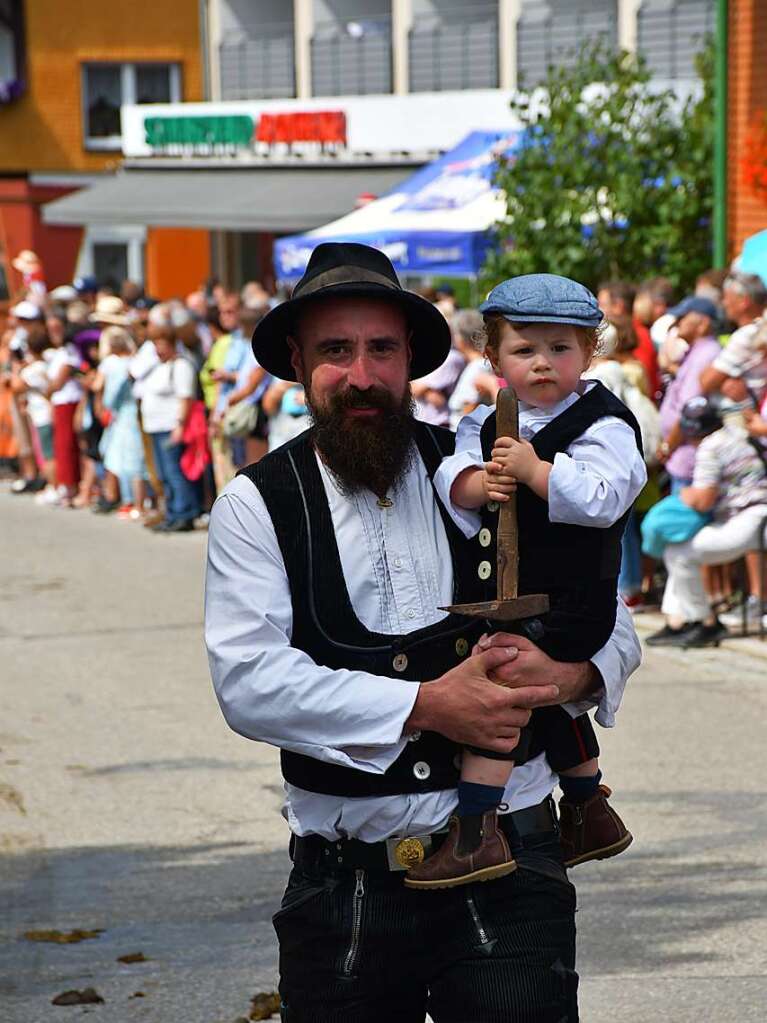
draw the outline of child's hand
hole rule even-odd
[[[746,423],[746,429],[751,436],[767,436],[767,422],[753,409],[747,409],[743,411],[743,416]]]
[[[510,476],[524,483],[528,483],[532,480],[541,461],[538,457],[531,443],[524,440],[520,441],[507,437],[501,437],[496,439],[492,454],[493,464],[498,466],[503,475]]]
[[[516,490],[516,478],[504,471],[501,465],[494,461],[486,462],[482,478],[487,501],[505,502],[509,500],[509,496]]]

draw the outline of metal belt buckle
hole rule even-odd
[[[385,840],[388,864],[391,871],[403,871],[422,862],[430,854],[432,845],[432,838],[429,834],[422,836],[411,836],[404,838],[395,837]]]

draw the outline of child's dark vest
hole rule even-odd
[[[487,625],[452,614],[432,626],[400,636],[369,632],[354,612],[344,578],[331,515],[309,430],[241,472],[256,485],[265,503],[276,532],[291,591],[293,620],[291,644],[309,655],[320,666],[358,670],[394,679],[425,681],[436,678],[464,659]],[[282,774],[288,782],[310,791],[347,797],[376,796],[454,789],[458,780],[458,745],[435,733],[414,734],[395,763],[382,776],[332,764],[285,750],[281,752]],[[444,524],[453,563],[454,603],[482,600],[482,586],[475,570],[481,549],[476,541],[467,542],[444,510],[435,492],[434,496]],[[453,452],[455,438],[449,431],[415,422],[415,442],[431,479],[443,458]],[[291,700],[290,679],[284,679],[284,700]]]
[[[519,594],[548,593],[551,612],[512,629],[525,634],[555,660],[572,662],[590,659],[609,639],[615,625],[617,584],[621,560],[621,540],[629,512],[609,528],[550,523],[548,504],[525,485],[519,485],[517,492],[519,539]],[[638,449],[642,450],[639,425],[630,410],[598,381],[576,402],[552,420],[533,437],[531,443],[540,459],[551,462],[591,425],[607,415],[622,419],[633,429]],[[483,552],[486,599],[496,598],[496,551],[497,507],[490,504],[481,513],[483,528],[479,539],[487,544]],[[496,418],[494,412],[483,424],[481,435],[483,457],[490,460],[496,433]]]

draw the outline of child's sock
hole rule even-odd
[[[458,782],[458,816],[479,815],[500,805],[505,791],[503,786],[499,787],[463,781]]]
[[[581,777],[559,776],[559,784],[565,800],[570,803],[584,803],[597,793],[599,783],[602,777],[601,771],[597,770],[596,775]]]

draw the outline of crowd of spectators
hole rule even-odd
[[[279,299],[254,280],[237,291],[212,281],[184,298],[158,302],[129,280],[114,288],[87,277],[48,292],[33,253],[26,253],[24,291],[18,295],[0,339],[0,464],[15,476],[10,489],[53,508],[85,508],[167,534],[204,527],[214,497],[238,470],[307,428],[307,411],[301,385],[270,377],[256,362],[249,343],[254,327]],[[660,605],[668,621],[647,642],[685,646],[708,646],[742,623],[765,626],[763,549],[767,506],[767,289],[758,275],[711,270],[699,278],[693,295],[679,296],[667,280],[604,282],[596,295],[607,320],[599,352],[585,376],[600,380],[633,410],[642,430],[649,480],[629,520],[624,538],[620,589],[625,602],[637,612]],[[442,367],[411,385],[418,418],[455,429],[461,417],[481,403],[493,405],[500,384],[477,344],[483,320],[475,309],[458,308],[451,287],[422,291],[440,308],[453,329],[453,349]],[[745,573],[734,568],[744,558]]]

